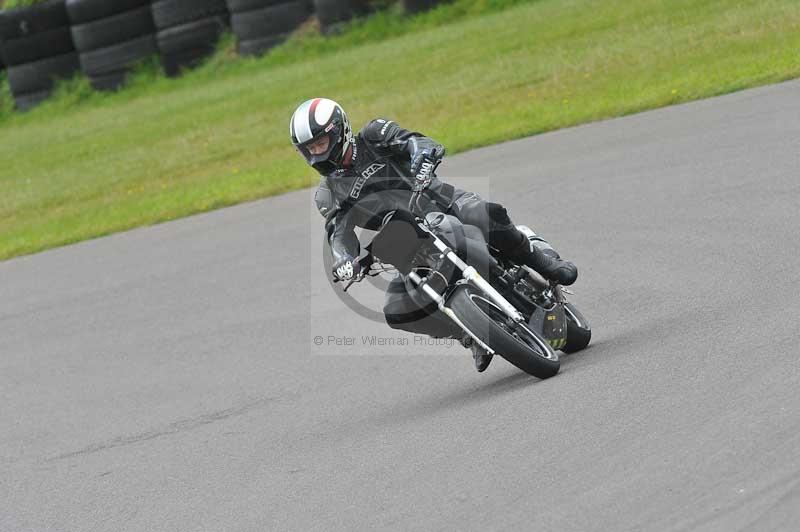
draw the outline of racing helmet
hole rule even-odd
[[[323,98],[315,98],[305,102],[298,107],[291,120],[290,131],[293,145],[313,168],[323,175],[329,175],[344,165],[349,164],[352,157],[354,140],[352,130],[347,115],[339,104],[332,100]]]

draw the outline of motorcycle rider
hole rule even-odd
[[[297,108],[290,122],[291,142],[309,164],[322,175],[315,197],[316,204],[323,217],[333,260],[332,274],[336,280],[348,280],[359,274],[360,265],[356,260],[361,250],[354,227],[377,230],[387,213],[397,209],[407,209],[413,191],[422,191],[418,208],[423,214],[436,211],[455,216],[464,223],[478,227],[488,243],[508,258],[531,267],[548,279],[568,286],[577,279],[577,268],[572,262],[566,261],[542,238],[532,234],[532,241],[515,226],[503,205],[486,201],[474,193],[459,189],[435,177],[432,172],[445,155],[445,147],[420,133],[406,130],[393,121],[382,119],[371,120],[358,134],[353,134],[347,115],[341,106],[330,99],[314,98],[303,103]],[[383,310],[389,327],[441,337],[444,330],[453,330],[437,314],[435,305],[422,309],[411,300],[403,280],[398,276],[389,285]],[[461,343],[472,348],[476,369],[480,372],[487,368],[492,357],[467,337]]]

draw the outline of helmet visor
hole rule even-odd
[[[322,132],[308,141],[296,145],[297,150],[304,156],[309,165],[314,166],[320,163],[328,162],[337,163],[341,154],[336,152],[341,150],[341,127],[338,125],[333,125],[330,129]]]

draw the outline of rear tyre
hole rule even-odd
[[[565,353],[573,353],[584,349],[589,345],[591,338],[591,328],[588,322],[576,307],[570,303],[566,303],[564,307],[567,319],[567,338],[566,345],[561,349]]]
[[[509,319],[501,309],[479,290],[471,286],[463,285],[456,288],[448,302],[450,307],[467,327],[506,360],[528,374],[544,379],[554,376],[558,373],[560,366],[558,356],[548,343],[524,324],[514,324],[513,328]]]

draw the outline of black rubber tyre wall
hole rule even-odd
[[[26,64],[42,59],[75,51],[69,27],[65,26],[37,33],[24,37],[11,40],[3,40],[2,45],[2,51],[3,61],[10,66]]]
[[[51,0],[51,1],[27,7],[0,12],[0,55],[7,66],[21,65],[74,51],[71,37],[64,32],[69,30],[69,22],[63,0]]]
[[[285,41],[286,37],[284,34],[279,36],[268,37],[261,39],[253,39],[245,41],[239,41],[237,47],[239,55],[244,56],[258,56],[262,55],[274,47]]]
[[[149,34],[154,33],[154,26],[149,6],[143,6],[135,9],[72,27],[72,34],[76,49],[85,52],[96,50],[105,47],[111,46]]]
[[[66,6],[69,17],[73,21],[72,34],[79,56],[82,71],[90,80],[93,87],[98,90],[115,90],[122,86],[128,73],[138,64],[158,54],[155,38],[155,28],[148,0],[67,0]]]
[[[289,0],[226,0],[226,3],[231,14],[238,13],[260,9],[270,6],[286,3]]]
[[[66,12],[64,0],[52,0],[50,1],[16,9],[4,10],[0,15],[0,41],[24,38],[36,34],[46,32],[53,29],[69,26],[70,22]]]
[[[167,74],[171,76],[177,76],[184,69],[196,66],[214,52],[217,43],[227,26],[227,21],[222,17],[211,17],[173,27],[159,32],[157,38],[163,65]]]
[[[23,110],[32,107],[31,102],[36,103],[42,101],[44,97],[38,98],[43,93],[49,94],[56,81],[60,79],[68,79],[80,70],[78,58],[75,51],[57,56],[41,59],[35,62],[9,67],[7,73],[10,88],[18,107]],[[23,105],[19,102],[28,102]],[[36,99],[31,97],[37,95]]]
[[[108,75],[119,71],[122,67],[133,64],[139,59],[152,55],[157,51],[153,35],[146,35],[134,39],[81,54],[81,63],[86,71],[92,76],[97,75]]]
[[[157,31],[157,43],[163,64],[168,75],[173,76],[177,75],[183,70],[197,65],[206,57],[212,54],[220,37],[229,23],[229,17],[227,5],[224,0],[156,0],[151,7]]]
[[[154,0],[151,6],[154,22],[157,30],[162,30],[212,17],[227,17],[228,10],[225,0]]]
[[[70,53],[44,59],[22,65],[13,66],[8,68],[8,79],[11,90],[15,96],[29,93],[38,92],[52,88],[55,79],[67,78],[78,71],[78,63],[76,53]]]
[[[334,31],[344,23],[356,16],[365,14],[369,11],[367,3],[363,0],[314,0],[315,11],[319,20],[324,33],[328,33]]]
[[[458,316],[464,324],[480,338],[485,341],[501,356],[516,367],[529,374],[542,379],[548,378],[557,374],[560,368],[560,363],[557,358],[553,360],[548,360],[536,355],[532,350],[503,329],[487,316],[483,312],[469,297],[470,293],[481,293],[471,286],[463,285],[457,288],[450,297],[447,304]]]
[[[159,54],[154,35],[149,34],[137,38],[106,47],[80,54],[80,61],[83,71],[89,78],[93,87],[99,90],[116,90],[124,84],[126,76],[135,66],[148,58]]]
[[[42,91],[35,92],[14,96],[15,108],[21,111],[26,111],[36,106],[46,100],[51,94],[51,90],[44,90]]]
[[[291,33],[311,16],[313,12],[313,4],[311,0],[228,0],[228,5],[231,12],[231,25],[238,42],[238,50],[241,55],[259,55],[285,40]]]
[[[111,17],[115,15],[136,9],[141,7],[150,5],[151,0],[66,0],[67,11],[72,24],[76,25]]]
[[[310,4],[303,0],[295,0],[259,9],[232,15],[235,22],[234,27],[237,37],[244,41],[284,35],[289,33],[307,19],[312,13]]]
[[[22,8],[0,12],[0,53],[7,68],[8,81],[18,109],[26,110],[44,100],[49,94],[56,80],[72,78],[79,69],[69,28],[69,23],[64,0],[50,0],[50,1]]]
[[[403,7],[406,12],[411,14],[426,11],[431,9],[444,2],[441,0],[403,0]]]

